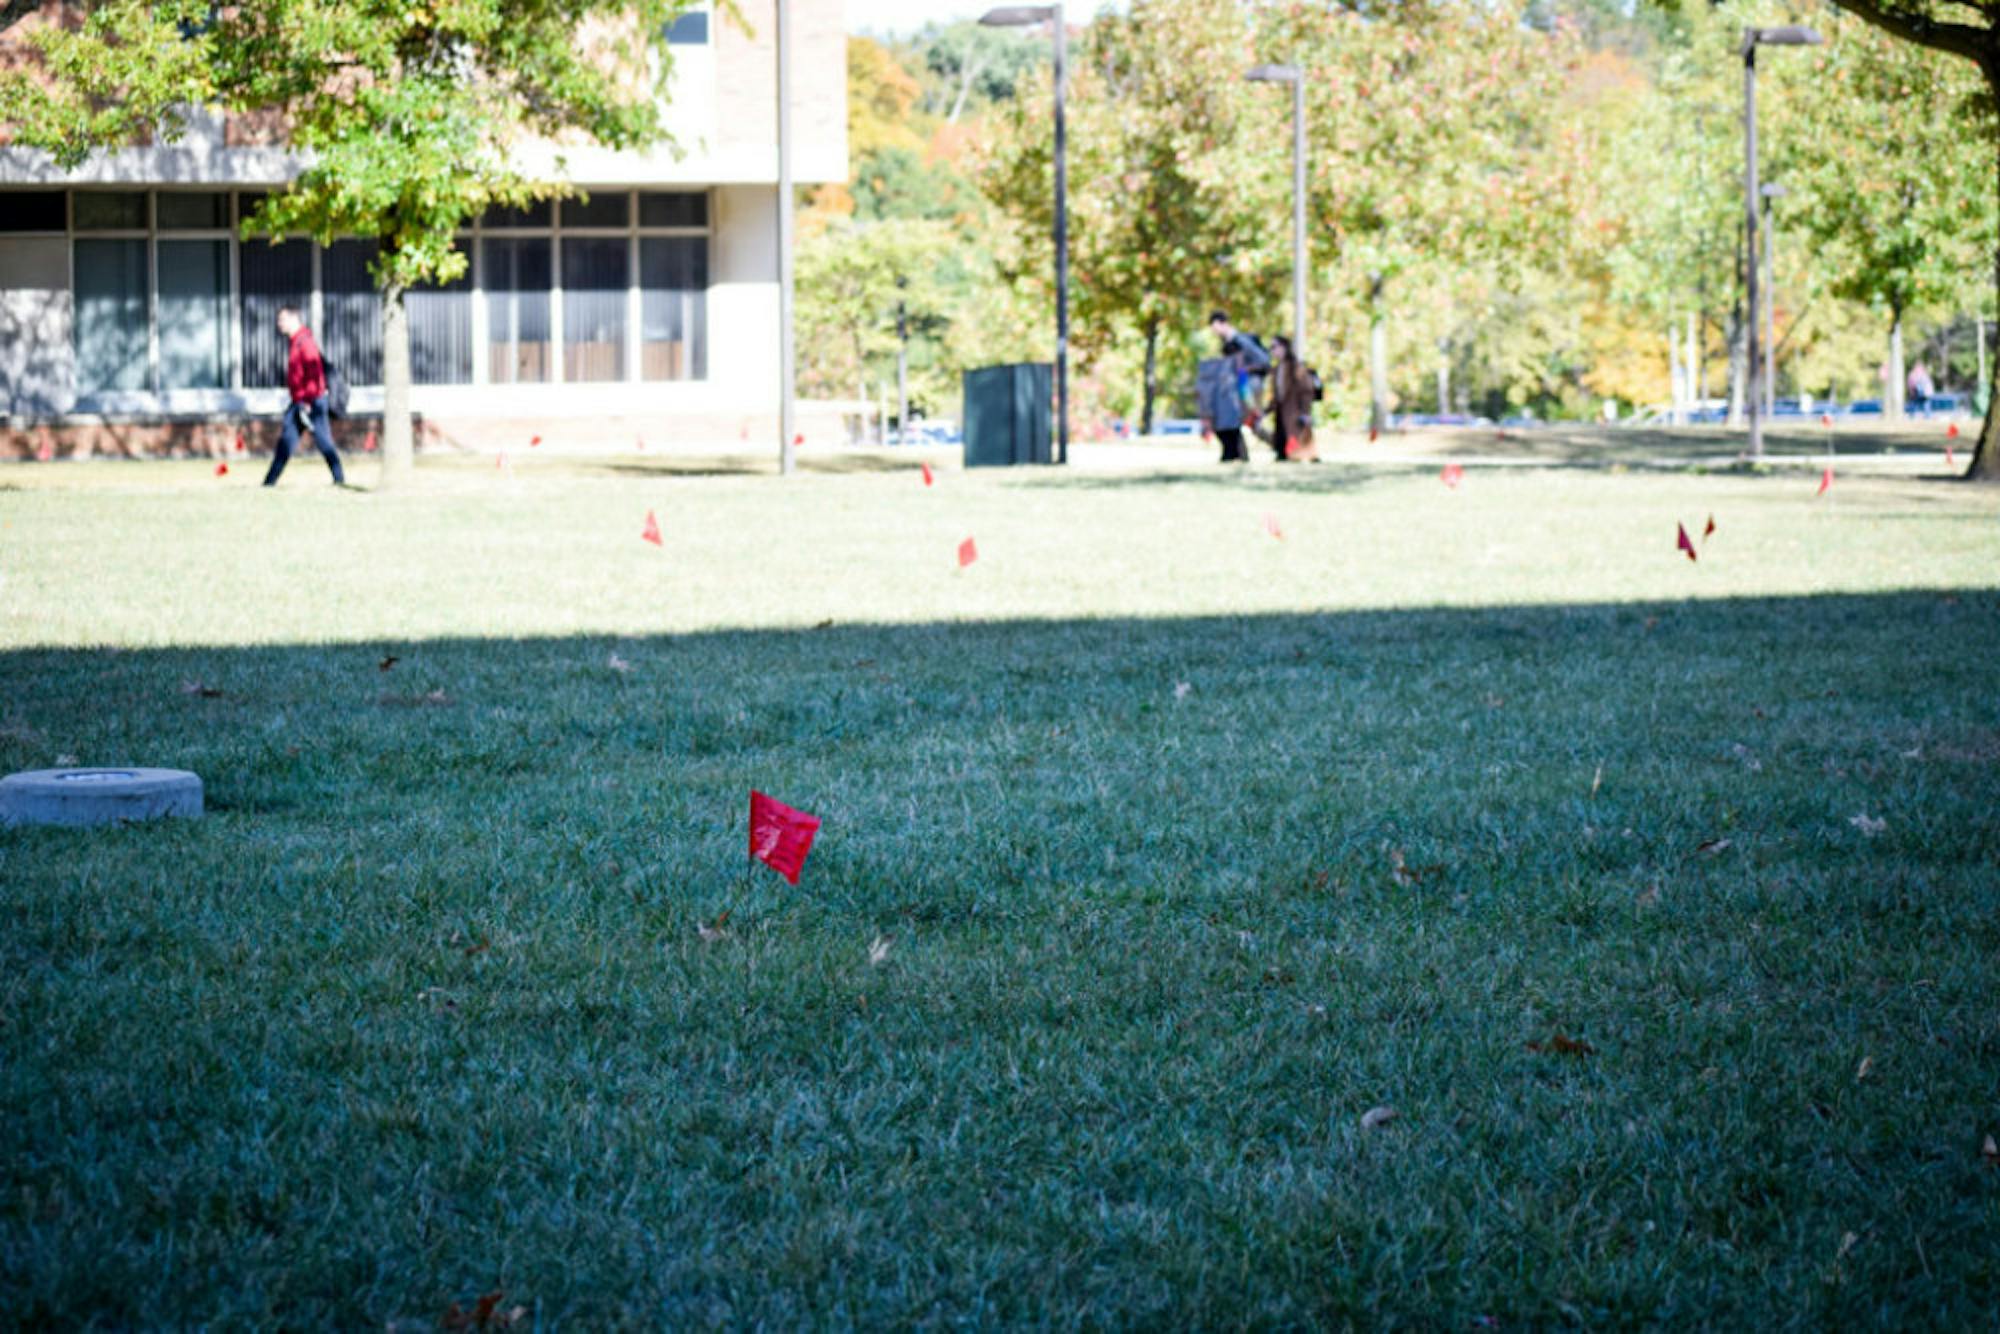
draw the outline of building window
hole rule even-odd
[[[81,191],[74,196],[75,226],[80,231],[146,230],[148,226],[145,192]]]
[[[564,376],[570,382],[615,382],[625,378],[623,359],[627,320],[629,277],[629,244],[626,238],[592,238],[565,236],[562,249],[563,312],[565,349]]]
[[[551,379],[551,339],[552,241],[547,238],[488,238],[482,243],[482,284],[486,298],[489,354],[488,379],[493,383],[539,383]]]
[[[561,204],[561,220],[563,228],[605,228],[624,229],[630,226],[630,196],[625,190],[599,192],[586,199],[566,199]]]
[[[321,253],[321,328],[315,332],[327,361],[340,369],[349,385],[376,385],[382,381],[382,307],[379,291],[368,269],[379,249],[375,240],[348,239],[336,242]]]
[[[707,239],[703,237],[644,237],[640,243],[641,292],[641,379],[648,381],[670,381],[706,378],[706,339]]]
[[[707,195],[699,192],[647,192],[640,195],[640,225],[645,228],[673,228],[704,229],[707,224]]]
[[[74,244],[74,334],[77,386],[80,395],[143,391],[150,389],[147,242],[143,239],[78,239]]]
[[[157,243],[158,283],[158,330],[161,388],[166,390],[227,388],[229,377],[230,284],[228,243],[223,240],[162,240]]]
[[[480,226],[487,230],[502,229],[547,228],[552,225],[553,214],[551,201],[543,200],[533,202],[521,208],[491,207],[480,218]]]
[[[160,192],[156,198],[157,221],[160,230],[221,230],[228,226],[227,196],[219,193],[176,192]]]
[[[696,11],[681,14],[668,25],[666,37],[669,45],[707,45],[709,38],[709,15],[704,11]]]
[[[411,337],[412,379],[415,384],[470,384],[473,379],[472,310],[472,283],[469,271],[448,284],[432,284],[414,288],[405,296]]]
[[[259,242],[241,245],[239,254],[242,300],[242,384],[248,388],[285,387],[289,345],[275,327],[276,312],[286,305],[307,312],[312,289],[311,242],[291,239],[274,245]]]
[[[62,233],[67,230],[66,197],[61,190],[6,192],[0,195],[0,232],[8,234],[38,232]]]

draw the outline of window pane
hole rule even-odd
[[[162,192],[156,198],[158,226],[164,230],[219,229],[227,227],[227,199],[225,195],[214,193]]]
[[[565,340],[565,377],[574,383],[622,380],[628,290],[628,251],[625,239],[565,239],[562,252]]]
[[[487,228],[512,228],[549,227],[552,223],[552,204],[548,201],[538,201],[519,209],[496,207],[488,209],[481,219],[481,225]]]
[[[121,192],[79,191],[75,196],[75,223],[78,230],[145,229],[147,225],[144,192]]]
[[[469,272],[448,284],[413,288],[406,297],[411,335],[412,377],[416,384],[466,384],[472,381],[472,284]]]
[[[707,243],[705,238],[642,238],[641,243],[642,321],[641,378],[650,381],[701,379],[706,378],[706,327]]]
[[[547,238],[486,239],[482,245],[482,285],[486,294],[489,341],[489,378],[493,383],[544,382],[551,378],[551,340],[552,243]]]
[[[301,239],[272,245],[260,242],[242,245],[239,254],[242,296],[243,386],[250,388],[284,387],[289,343],[275,328],[277,309],[288,304],[308,313],[311,284],[311,243]]]
[[[649,193],[640,195],[640,214],[642,227],[704,227],[707,222],[707,196],[701,193]]]
[[[159,283],[158,300],[160,368],[163,389],[221,388],[227,385],[229,298],[228,245],[222,240],[161,241],[158,245]]]
[[[109,391],[142,391],[149,388],[148,359],[148,277],[145,240],[77,240],[74,251],[75,335],[78,392],[85,395]]]
[[[321,269],[321,316],[323,328],[315,332],[327,361],[340,368],[350,386],[381,383],[381,300],[368,268],[378,250],[374,240],[342,240],[323,250]]]
[[[59,190],[0,193],[0,233],[45,232],[61,232],[66,230],[64,194]]]
[[[667,40],[669,45],[706,45],[708,41],[708,14],[704,12],[692,12],[679,15],[668,27]]]
[[[597,227],[627,227],[630,219],[629,196],[624,190],[598,192],[588,200],[572,199],[563,201],[561,220],[564,228]]]

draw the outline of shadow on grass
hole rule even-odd
[[[22,1324],[383,1326],[499,1287],[549,1325],[1037,1323],[1059,1310],[1079,1323],[1523,1325],[1981,1324],[1991,1311],[1992,984],[2000,936],[1999,588],[1859,596],[1144,620],[1027,621],[616,637],[0,654],[0,764],[150,763],[193,768],[209,783],[209,819],[141,829],[0,833],[0,1114],[12,1205],[0,1213],[0,1301]],[[756,785],[825,819],[800,888],[745,870],[744,802]]]

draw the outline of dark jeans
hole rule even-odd
[[[1222,446],[1221,462],[1247,461],[1248,457],[1242,428],[1218,428],[1215,433]]]
[[[280,438],[264,482],[266,486],[275,485],[288,463],[303,427],[308,419],[317,448],[328,464],[336,484],[344,484],[344,475],[341,459],[330,433],[328,401],[323,395],[309,404],[293,403],[286,409]]]

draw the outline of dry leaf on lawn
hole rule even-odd
[[[1707,856],[1716,856],[1729,849],[1733,844],[1733,840],[1729,838],[1720,838],[1703,841],[1695,849],[1696,855]]]
[[[698,938],[707,943],[713,943],[726,938],[728,934],[725,927],[732,910],[725,909],[710,924],[697,923]]]
[[[885,937],[877,936],[870,945],[868,951],[868,961],[871,966],[878,966],[885,962],[890,952],[890,943]]]
[[[1361,1128],[1365,1131],[1377,1128],[1395,1119],[1398,1114],[1394,1108],[1386,1106],[1376,1106],[1365,1112],[1360,1119]]]
[[[1872,1071],[1873,1063],[1871,1056],[1864,1056],[1859,1063],[1855,1076],[1856,1082],[1860,1082],[1866,1079]]]
[[[1570,1038],[1559,1030],[1546,1042],[1530,1041],[1524,1045],[1529,1052],[1563,1055],[1581,1059],[1597,1055],[1597,1049],[1586,1041]]]
[[[390,655],[382,657],[378,664],[378,671],[387,672],[394,668],[401,660],[398,656]]]

